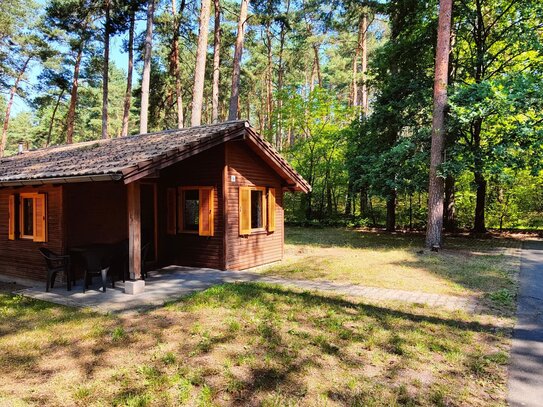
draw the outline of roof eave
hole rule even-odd
[[[105,174],[83,175],[60,177],[38,178],[32,179],[12,180],[0,181],[0,187],[10,187],[33,186],[56,184],[63,184],[76,183],[89,182],[112,181],[118,181],[123,178],[121,173],[112,173],[110,174]]]

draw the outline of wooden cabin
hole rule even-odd
[[[44,262],[37,249],[44,246],[57,253],[69,253],[72,247],[98,243],[114,243],[128,238],[130,275],[134,280],[140,277],[141,243],[152,242],[148,258],[154,266],[179,265],[235,270],[244,269],[280,260],[283,256],[284,232],[283,191],[310,192],[310,186],[246,121],[232,121],[224,123],[46,148],[23,153],[0,160],[0,277],[12,280],[45,280]]]

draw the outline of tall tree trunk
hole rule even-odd
[[[220,57],[221,35],[220,19],[221,17],[220,0],[214,0],[214,13],[215,18],[214,25],[214,43],[213,66],[212,100],[212,123],[219,123],[219,96],[220,74]]]
[[[109,71],[109,58],[110,36],[111,23],[110,18],[110,10],[111,6],[109,0],[105,0],[104,6],[105,6],[104,40],[104,61],[102,77],[102,120],[101,139],[108,139],[108,93]]]
[[[272,82],[273,78],[272,55],[272,42],[271,27],[271,22],[268,18],[265,29],[266,33],[267,64],[266,75],[266,106],[267,126],[267,130],[270,135],[272,134],[272,125],[273,103],[273,91]]]
[[[26,70],[31,59],[31,57],[27,57],[16,78],[14,84],[10,90],[10,95],[5,112],[2,133],[0,148],[0,157],[4,157],[5,150],[7,143],[7,134],[9,123],[12,105],[13,105],[14,98],[17,92],[19,84]]]
[[[282,151],[283,139],[283,130],[282,113],[283,99],[282,95],[283,79],[283,56],[286,39],[287,28],[284,22],[281,24],[280,39],[279,50],[278,54],[277,81],[277,92],[278,96],[277,101],[277,117],[276,140],[276,147],[278,151]],[[290,5],[290,0],[287,0],[286,4],[286,8],[285,15],[289,15]]]
[[[346,202],[345,207],[345,212],[344,212],[346,216],[349,216],[354,213],[352,206],[354,193],[353,190],[353,185],[352,180],[349,180],[347,190]]]
[[[64,89],[62,89],[57,98],[51,117],[47,136],[45,147],[48,147],[51,141],[52,133],[54,122],[56,115],[61,99],[64,94]]]
[[[361,50],[361,78],[362,82],[361,99],[360,104],[361,102],[362,110],[364,116],[368,116],[368,101],[367,78],[367,36],[368,26],[367,17],[367,13],[362,13],[362,27]]]
[[[130,113],[132,90],[133,66],[134,42],[135,20],[135,10],[132,10],[130,16],[129,36],[128,43],[128,61],[127,78],[127,82],[124,100],[123,113],[121,134],[121,137],[128,135],[129,117]]]
[[[446,133],[445,126],[445,111],[447,103],[447,91],[450,45],[451,26],[452,0],[440,0],[437,47],[435,62],[434,99],[430,168],[429,183],[428,216],[428,222],[426,234],[426,246],[430,248],[442,246],[444,183],[443,177],[438,174],[439,169],[442,164]]]
[[[314,44],[313,46],[315,62],[315,68],[319,87],[322,87],[322,76],[320,66],[319,48],[318,44]]]
[[[141,111],[140,112],[140,135],[148,132],[149,95],[150,82],[151,64],[152,42],[155,0],[148,0],[147,17],[147,23],[145,40],[144,59],[144,63],[142,77]]]
[[[181,2],[179,14],[177,12],[176,0],[172,0],[171,3],[172,8],[173,26],[172,40],[171,49],[169,57],[170,61],[170,75],[174,78],[175,82],[176,103],[177,119],[177,127],[182,129],[184,125],[183,104],[180,72],[179,65],[179,35],[181,19],[185,5],[185,0]]]
[[[387,198],[386,205],[386,231],[391,232],[395,231],[396,227],[396,200],[397,194],[395,190],[392,190],[391,195]]]
[[[445,189],[444,212],[444,230],[447,232],[453,232],[456,230],[455,207],[455,178],[451,175],[447,175],[445,182]]]
[[[233,66],[232,82],[231,95],[229,107],[229,113],[228,120],[236,120],[238,117],[239,93],[240,81],[241,61],[243,49],[244,35],[245,25],[247,18],[249,0],[241,0],[240,10],[240,14],[238,22],[238,29],[235,47]]]
[[[360,191],[360,215],[363,219],[367,216],[368,210],[368,194],[366,188],[361,188]]]
[[[352,77],[351,102],[352,106],[357,106],[359,102],[358,99],[358,62],[361,51],[362,46],[363,26],[363,14],[361,14],[359,18],[358,30],[357,43],[355,48],[355,52],[353,57],[352,68]]]
[[[208,39],[208,31],[210,15],[210,0],[202,0],[199,21],[199,30],[197,46],[195,71],[194,72],[193,98],[192,103],[191,126],[197,126],[201,125],[205,73]]]
[[[73,139],[75,116],[75,112],[77,104],[78,88],[78,81],[83,50],[84,43],[81,43],[77,53],[74,68],[69,108],[67,116],[67,122],[66,143],[69,144],[73,143]]]

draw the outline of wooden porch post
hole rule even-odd
[[[140,192],[140,186],[139,182],[132,182],[127,185],[128,222],[129,234],[129,267],[130,279],[135,280],[141,278],[141,215]]]

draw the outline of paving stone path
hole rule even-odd
[[[479,307],[477,302],[474,298],[435,294],[413,291],[409,291],[365,286],[353,284],[345,284],[325,281],[298,280],[255,274],[240,273],[240,275],[234,277],[233,281],[253,281],[297,288],[304,290],[312,290],[328,292],[343,295],[359,297],[375,300],[390,300],[429,305],[442,307],[449,310],[463,310],[472,313],[479,311]]]

